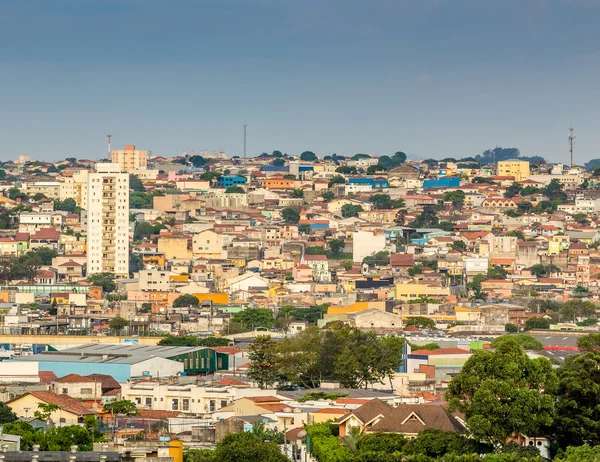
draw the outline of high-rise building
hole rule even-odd
[[[68,198],[73,198],[76,202],[77,206],[85,210],[87,206],[87,196],[88,178],[89,170],[85,169],[74,170],[70,169],[64,169],[58,179],[60,184],[59,199],[63,201]]]
[[[127,278],[129,274],[129,174],[124,172],[122,167],[115,163],[98,163],[95,167],[96,171],[88,174],[87,231],[87,274],[94,274],[104,272],[110,272],[115,274],[117,278]]]
[[[126,172],[133,172],[139,170],[147,170],[147,150],[136,150],[135,145],[126,145],[123,150],[112,150],[111,161],[114,163],[119,164]]]

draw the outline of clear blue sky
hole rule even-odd
[[[400,150],[423,157],[470,156],[497,145],[520,148],[523,155],[541,155],[553,161],[568,160],[567,135],[571,121],[576,128],[576,162],[600,156],[600,52],[600,0],[0,0],[0,159],[9,160],[23,153],[44,160],[105,155],[107,133],[113,133],[113,148],[132,143],[161,155],[175,155],[183,151],[224,148],[231,155],[242,155],[242,124],[248,123],[248,154],[278,149],[292,154],[311,149],[319,155],[365,153],[388,154]]]

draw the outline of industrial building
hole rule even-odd
[[[213,373],[219,370],[227,370],[229,366],[229,356],[225,353],[218,353],[213,349],[204,347],[144,346],[131,343],[121,344],[100,344],[79,346],[60,351],[49,351],[13,360],[12,363],[37,363],[39,370],[50,371],[60,377],[73,373],[81,375],[88,375],[94,373],[110,375],[121,383],[135,377],[169,377],[186,374],[200,374]]]

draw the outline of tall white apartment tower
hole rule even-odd
[[[123,167],[114,163],[98,163],[95,167],[95,172],[91,172],[88,177],[87,210],[87,271],[88,275],[104,272],[110,272],[115,274],[117,278],[129,278],[129,173],[123,173]]]

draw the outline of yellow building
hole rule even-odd
[[[188,240],[187,236],[162,236],[158,238],[158,252],[164,254],[166,259],[186,259],[191,258],[191,250],[188,249]]]
[[[76,425],[83,422],[84,418],[88,415],[95,415],[98,413],[84,402],[65,394],[59,394],[49,391],[30,391],[6,403],[18,417],[33,417],[33,413],[37,410],[40,403],[47,404],[55,404],[59,408],[50,414],[50,420],[56,424]]]
[[[526,161],[511,159],[513,160],[500,161],[497,165],[497,176],[512,176],[516,182],[524,181],[529,177],[530,173],[530,165],[528,161]]]
[[[445,297],[450,295],[450,291],[449,288],[443,287],[431,286],[423,284],[397,284],[395,287],[396,300],[406,301],[426,297]]]
[[[555,235],[551,237],[551,238],[548,244],[549,245],[548,250],[548,255],[557,255],[569,249],[570,244],[570,240],[569,236],[565,235]]]
[[[480,320],[481,316],[481,309],[475,309],[464,307],[457,306],[455,309],[456,319],[457,322],[463,322],[469,324],[478,324]]]

